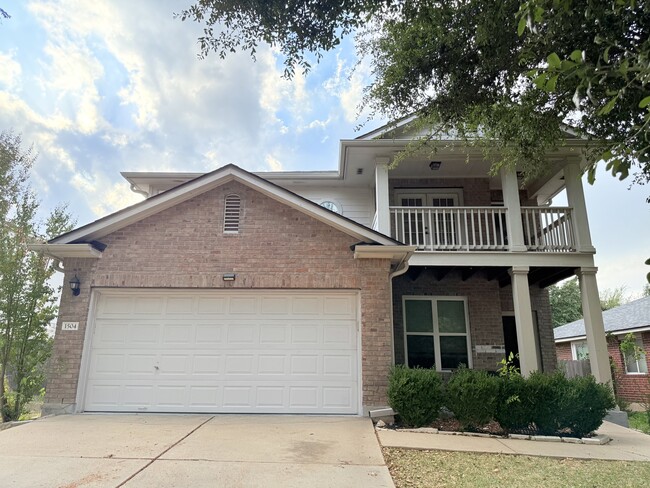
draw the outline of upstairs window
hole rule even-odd
[[[224,234],[235,234],[239,233],[240,226],[241,204],[241,198],[235,194],[230,194],[225,197],[224,214]]]

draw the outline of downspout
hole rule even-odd
[[[407,272],[409,268],[409,263],[408,263],[411,253],[405,255],[392,273],[389,274],[389,291],[392,303],[393,297],[393,278],[400,276]],[[391,335],[391,352],[392,364],[395,365],[395,356],[394,335],[394,327],[393,304],[391,303],[390,311],[391,331],[393,331]]]

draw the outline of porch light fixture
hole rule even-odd
[[[80,293],[80,281],[76,274],[69,282],[69,285],[73,295],[77,297]]]
[[[432,171],[436,171],[440,169],[442,162],[440,161],[432,161],[429,163],[429,167]]]
[[[224,273],[222,276],[223,281],[235,281],[236,275],[235,273]]]

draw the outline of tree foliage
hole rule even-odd
[[[549,169],[545,154],[559,146],[566,136],[566,122],[579,134],[592,141],[587,157],[592,164],[591,179],[595,162],[602,157],[613,172],[623,178],[636,170],[634,182],[643,183],[650,179],[648,112],[650,108],[648,40],[650,29],[650,10],[645,0],[461,0],[305,1],[266,1],[201,0],[179,14],[182,19],[204,23],[204,34],[199,40],[203,57],[213,50],[223,57],[240,49],[255,55],[260,43],[271,44],[285,56],[285,76],[292,76],[296,67],[309,70],[311,53],[317,57],[337,46],[343,36],[357,32],[359,52],[370,59],[374,75],[363,102],[373,112],[395,121],[414,114],[419,129],[430,129],[429,140],[436,140],[439,134],[452,132],[470,143],[482,145],[495,167],[518,164],[529,179]]]
[[[20,419],[26,404],[44,385],[43,364],[49,356],[51,348],[51,338],[47,332],[47,326],[57,315],[56,292],[49,280],[55,272],[49,259],[41,254],[29,251],[26,245],[36,240],[58,235],[72,228],[70,217],[63,207],[56,208],[43,224],[36,218],[39,205],[28,184],[29,172],[35,158],[32,149],[22,150],[20,136],[4,131],[0,135],[0,409],[3,421]]]
[[[579,285],[576,277],[563,283],[549,287],[549,295],[553,327],[557,327],[574,321],[582,318],[582,309]]]
[[[560,284],[549,287],[549,294],[553,327],[556,327],[581,319],[583,315],[582,310],[580,290],[577,277]],[[600,301],[601,309],[604,311],[614,308],[629,302],[630,297],[625,294],[625,287],[621,286],[616,288],[603,290],[600,294]]]

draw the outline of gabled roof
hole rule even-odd
[[[50,245],[87,243],[98,240],[111,233],[229,182],[235,181],[254,189],[265,195],[327,224],[361,241],[389,246],[402,244],[395,240],[327,209],[290,191],[242,169],[235,165],[230,164],[191,180],[172,189],[102,218],[48,241]]]
[[[618,334],[630,332],[639,331],[646,329],[650,330],[650,297],[645,297],[603,312],[603,318],[606,333]],[[572,339],[579,339],[585,336],[585,327],[584,320],[581,319],[559,327],[554,329],[554,337],[556,342],[564,341]]]

